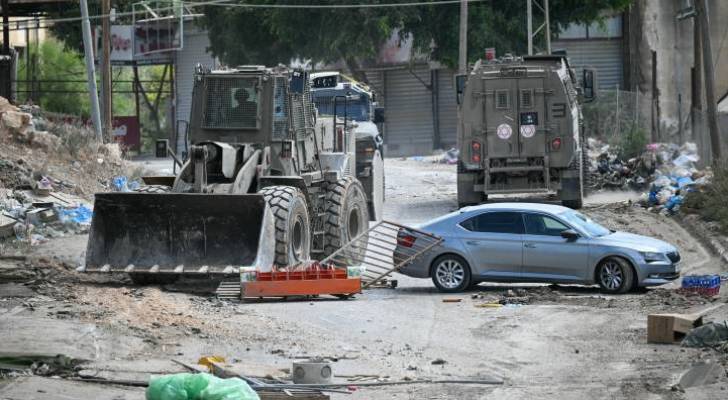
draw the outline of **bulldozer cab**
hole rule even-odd
[[[271,101],[275,83],[279,85],[288,85],[285,79],[275,79],[272,86],[264,68],[247,68],[224,73],[205,71],[198,71],[195,77],[190,125],[190,141],[194,143],[217,141],[229,143],[267,143],[271,141],[270,133],[273,117]],[[285,119],[285,107],[280,107],[279,114]]]

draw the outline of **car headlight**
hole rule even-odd
[[[665,261],[668,259],[664,253],[654,252],[643,252],[641,253],[646,262]]]

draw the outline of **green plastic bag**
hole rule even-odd
[[[153,376],[146,391],[146,400],[259,400],[257,393],[244,381],[238,378],[222,379],[206,373],[193,374],[189,373],[180,373],[171,375]]]

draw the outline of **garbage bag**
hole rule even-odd
[[[203,373],[196,374],[188,373],[181,373],[171,375],[153,376],[146,391],[146,400],[259,400],[257,393],[239,378],[221,379],[209,374]]]
[[[67,208],[61,208],[58,213],[60,221],[65,223],[69,221],[78,224],[90,224],[93,215],[93,211],[89,208],[82,204],[77,207]]]
[[[116,191],[121,192],[128,192],[130,191],[127,185],[129,179],[125,176],[117,176],[112,179],[112,181],[113,185]]]
[[[689,347],[707,347],[720,345],[728,341],[728,320],[724,321],[710,323],[693,329],[688,333],[681,343],[682,346]]]

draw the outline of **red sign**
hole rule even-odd
[[[134,116],[115,116],[113,119],[113,130],[112,135],[114,140],[120,144],[124,149],[139,150],[141,146],[141,138],[140,127],[138,117]]]
[[[496,49],[493,47],[489,48],[486,48],[485,51],[485,59],[489,61],[494,60],[496,57]]]

